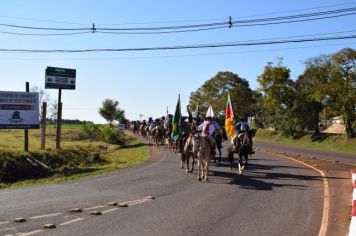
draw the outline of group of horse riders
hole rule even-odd
[[[178,125],[179,131],[179,135],[177,139],[173,140],[172,136],[173,116],[169,114],[160,118],[153,120],[150,116],[148,121],[144,120],[142,122],[136,121],[131,122],[131,130],[135,133],[137,132],[148,139],[149,143],[155,141],[156,145],[166,142],[171,149],[175,149],[176,152],[181,153],[183,152],[185,142],[189,136],[198,133],[207,138],[209,145],[211,148],[211,154],[215,160],[216,148],[219,152],[219,163],[221,159],[221,155],[222,141],[227,139],[225,131],[215,119],[213,110],[210,105],[204,119],[202,119],[199,112],[192,112],[189,105],[187,107],[188,117],[182,116]],[[253,143],[251,135],[248,135],[250,127],[246,118],[238,119],[234,126],[236,135],[231,139],[231,143],[235,152],[239,152],[239,143],[244,135],[248,137],[249,155],[255,154],[252,148]]]

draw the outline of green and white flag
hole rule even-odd
[[[179,136],[179,123],[181,119],[181,111],[180,100],[180,96],[179,94],[178,101],[176,107],[175,113],[172,122],[172,132],[171,137],[175,143],[178,140]]]

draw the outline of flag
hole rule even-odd
[[[226,135],[230,138],[234,137],[235,133],[234,126],[234,116],[232,108],[232,106],[230,98],[230,94],[228,92],[228,95],[226,107],[226,114],[225,123]]]
[[[175,143],[178,140],[179,136],[179,124],[181,117],[181,111],[180,100],[180,96],[179,94],[178,101],[176,107],[175,113],[173,117],[172,124],[172,132],[171,137]]]

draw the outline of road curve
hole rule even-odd
[[[209,182],[198,182],[196,172],[190,175],[179,169],[178,155],[162,147],[153,148],[152,157],[142,165],[125,171],[112,173],[104,176],[89,178],[69,183],[45,185],[19,189],[0,191],[0,235],[24,233],[24,235],[216,235],[286,235],[294,236],[318,235],[323,211],[323,181],[318,173],[301,164],[277,157],[269,153],[258,151],[250,161],[250,165],[243,176],[238,175],[236,170],[230,171],[224,158],[220,166],[211,165]],[[126,203],[128,207],[108,206],[108,202]],[[15,217],[24,217],[27,221],[23,223],[12,222]],[[42,228],[46,224],[53,224],[57,227],[53,229]],[[83,212],[71,213],[71,208],[81,208]],[[94,211],[99,211],[102,215],[90,215]],[[156,199],[148,199],[147,196],[154,196]]]

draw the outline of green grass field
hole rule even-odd
[[[63,167],[63,172],[46,178],[23,180],[11,183],[0,182],[0,188],[13,187],[19,187],[37,184],[62,182],[77,179],[83,177],[97,175],[127,168],[143,162],[148,158],[148,148],[132,135],[127,132],[125,132],[127,143],[122,146],[109,144],[102,141],[84,140],[76,140],[80,132],[80,126],[64,125],[62,128],[61,149],[65,150],[74,148],[83,149],[88,149],[100,152],[100,157],[105,161],[88,166],[83,165],[72,168],[69,170]],[[16,153],[23,151],[24,131],[22,130],[0,130],[0,151],[4,152],[8,151]],[[40,130],[29,130],[29,151],[40,151]],[[55,133],[56,131],[53,126],[47,129],[46,150],[55,150]]]
[[[346,135],[340,134],[321,133],[320,135],[315,135],[308,133],[306,133],[297,138],[287,137],[275,132],[270,130],[258,129],[254,138],[255,141],[262,141],[274,143],[278,143],[291,145],[301,147],[316,149],[322,150],[337,151],[356,154],[356,138],[351,139],[346,137]]]

